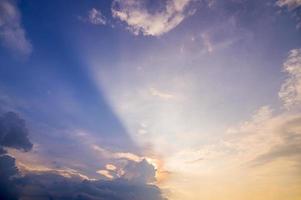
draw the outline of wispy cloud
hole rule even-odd
[[[13,1],[3,0],[4,1],[0,1],[0,39],[5,47],[6,47],[22,55],[27,56],[32,53],[32,45],[28,39],[26,38],[26,34],[21,24],[21,16],[19,11],[16,5]]]
[[[106,25],[107,23],[107,21],[105,17],[101,12],[101,11],[95,8],[92,8],[92,9],[88,11],[87,16],[79,16],[79,20],[83,21],[84,22],[90,23],[94,25]]]
[[[301,0],[278,0],[276,3],[278,6],[283,7],[285,6],[289,8],[290,9],[294,9],[300,6],[301,4]]]
[[[283,70],[288,74],[288,77],[285,82],[282,86],[280,91],[279,94],[280,99],[282,100],[285,107],[289,109],[299,105],[301,105],[301,49],[295,49],[290,51],[289,55],[283,66]]]
[[[213,51],[213,46],[210,39],[209,34],[205,33],[204,32],[201,36],[202,39],[204,43],[205,48],[206,48],[208,53],[212,53]]]
[[[292,49],[289,53],[288,57],[283,65],[284,72],[288,73],[289,76],[282,86],[279,93],[279,97],[283,104],[287,109],[279,113],[274,113],[271,106],[263,106],[256,111],[251,118],[233,127],[227,128],[224,138],[214,144],[206,145],[196,151],[186,151],[184,154],[186,158],[190,158],[190,161],[198,161],[187,163],[194,164],[198,162],[203,162],[215,160],[223,160],[232,164],[236,163],[237,165],[246,164],[250,166],[260,166],[280,159],[296,163],[299,167],[301,164],[301,134],[301,115],[300,111],[301,95],[301,49]]]
[[[187,7],[191,2],[191,0],[176,0],[160,1],[152,2],[158,4],[156,8],[152,11],[148,9],[147,5],[143,2],[138,0],[114,0],[112,6],[112,13],[114,17],[126,23],[127,23],[129,30],[136,35],[140,34],[147,35],[158,36],[168,32],[173,29],[181,23],[191,12],[187,11]]]
[[[175,98],[175,96],[169,93],[165,92],[163,92],[157,89],[152,87],[151,89],[150,87],[150,91],[149,89],[151,95],[162,99],[169,100]]]

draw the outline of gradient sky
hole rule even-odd
[[[122,179],[136,184],[156,186],[162,196],[171,200],[284,200],[299,200],[301,192],[301,0],[87,0],[83,1],[65,0],[38,1],[10,0],[0,0],[0,112],[3,116],[0,120],[0,131],[7,112],[12,112],[25,121],[32,148],[9,145],[0,139],[0,149],[4,148],[8,155],[15,158],[16,164],[22,175],[54,173],[67,179],[75,176],[81,179],[113,182]],[[29,188],[22,188],[23,194],[30,192]],[[158,200],[154,197],[148,196],[152,200]]]

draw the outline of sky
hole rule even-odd
[[[103,200],[242,200],[299,200],[301,194],[301,0],[102,0],[66,1],[54,0],[50,1],[0,0],[0,199],[15,200]]]

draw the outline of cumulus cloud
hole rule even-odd
[[[283,7],[285,6],[289,8],[290,9],[294,9],[300,6],[301,4],[301,0],[278,0],[276,3],[278,6]]]
[[[20,13],[14,2],[10,0],[3,0],[1,1],[0,2],[0,41],[1,39],[3,45],[8,48],[14,51],[26,56],[30,54],[32,51],[32,46],[30,42],[26,37],[26,33],[21,24],[21,18]]]
[[[92,9],[88,11],[88,15],[85,17],[80,16],[79,18],[81,21],[90,23],[94,25],[104,25],[108,22],[107,21],[105,17],[101,12],[102,11],[95,9],[97,8],[92,8]]]
[[[301,49],[294,49],[292,50],[291,50],[288,57],[283,66],[283,70],[288,74],[288,77],[285,82],[282,86],[280,91],[279,94],[280,99],[282,100],[285,107],[289,109],[294,107],[300,105],[301,101]]]
[[[170,31],[180,24],[191,12],[189,12],[188,6],[191,2],[191,0],[178,0],[156,1],[151,1],[129,0],[114,0],[112,6],[112,11],[113,17],[118,19],[124,22],[128,25],[129,30],[136,35],[140,34],[140,33],[144,35],[159,36]]]

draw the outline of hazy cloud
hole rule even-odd
[[[32,46],[31,44],[26,37],[26,33],[21,24],[21,18],[20,13],[13,0],[3,0],[1,1],[0,2],[0,41],[1,39],[3,45],[8,48],[21,54],[26,56],[30,54],[32,51]]]
[[[187,8],[191,1],[192,0],[178,0],[156,1],[151,1],[129,0],[114,0],[112,6],[112,11],[113,17],[117,18],[123,22],[127,23],[129,30],[136,35],[140,34],[147,35],[158,36],[168,32],[173,29],[181,23],[189,14],[189,12]],[[153,9],[148,8],[152,7]]]

